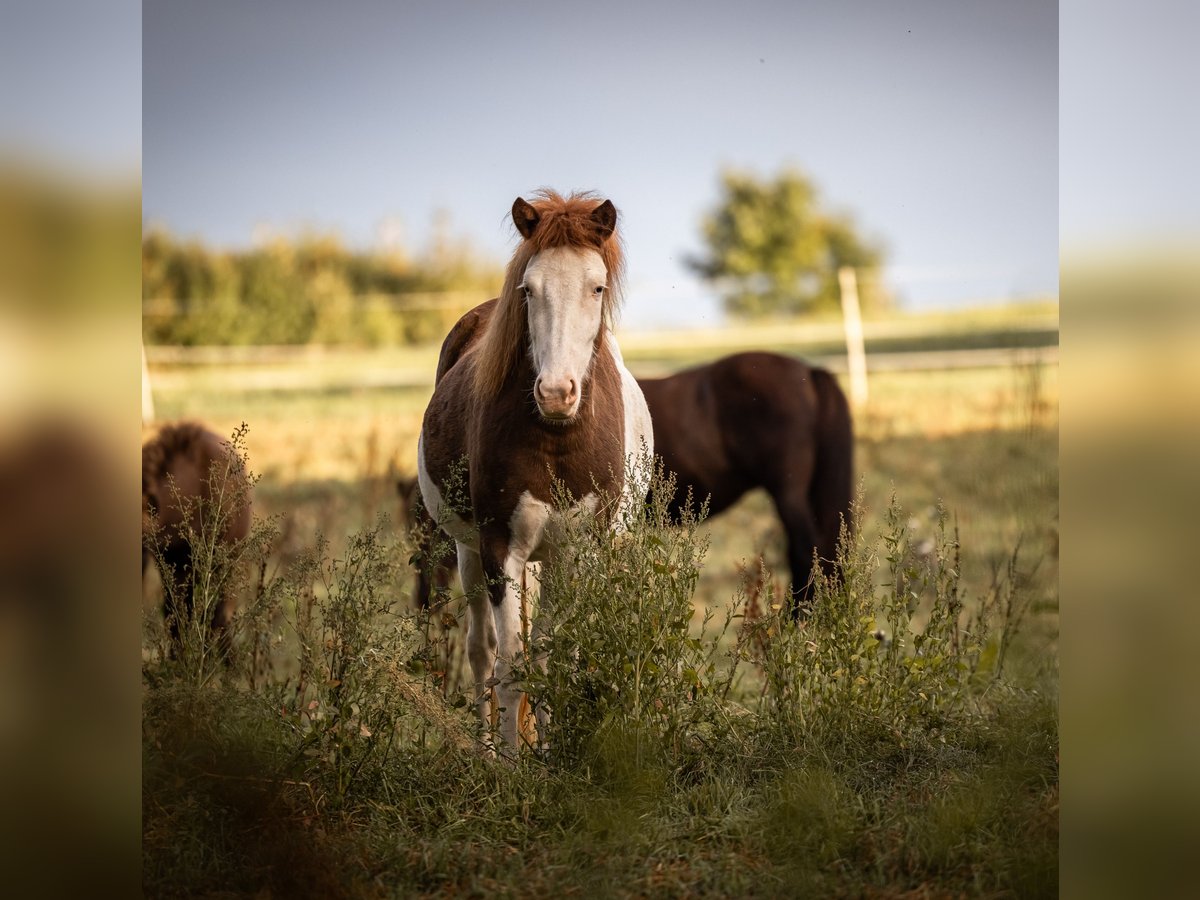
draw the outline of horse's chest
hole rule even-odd
[[[552,500],[557,485],[564,487],[570,495],[577,498],[594,491],[619,492],[622,481],[624,453],[622,431],[618,428],[600,428],[596,423],[585,420],[565,427],[529,421],[497,410],[494,420],[485,419],[473,443],[472,461],[472,487],[478,499],[487,502],[504,499],[513,504],[524,490],[542,500]]]
[[[618,496],[622,486],[622,459],[619,453],[606,454],[598,451],[592,454],[540,452],[535,448],[515,448],[509,452],[489,457],[485,454],[472,459],[471,485],[476,515],[481,518],[498,518],[506,521],[525,495],[550,504],[563,492],[571,499],[600,494]]]

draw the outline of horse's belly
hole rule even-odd
[[[418,482],[424,504],[428,513],[444,532],[457,542],[474,548],[478,548],[478,531],[474,524],[458,514],[444,502],[441,491],[428,472],[424,456],[424,437],[422,433],[418,441]]]
[[[622,396],[624,415],[624,439],[625,463],[632,478],[626,478],[623,488],[616,530],[622,530],[626,516],[644,501],[652,477],[655,448],[652,420],[646,400],[641,388],[634,377],[620,361],[618,355],[618,367],[621,378]]]

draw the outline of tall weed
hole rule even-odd
[[[674,478],[644,458],[631,466],[625,477],[632,479],[651,472],[649,502],[615,511],[616,523],[582,509],[570,515],[575,501],[560,486],[555,504],[565,517],[561,541],[571,550],[541,568],[540,633],[532,646],[532,658],[545,658],[545,668],[527,665],[521,673],[535,704],[551,711],[547,737],[556,765],[626,765],[638,769],[677,758],[688,740],[710,725],[720,674],[717,664],[718,629],[712,627],[713,613],[707,612],[697,633],[693,628],[693,595],[708,543],[699,530],[706,508],[689,506],[676,521],[668,508],[675,491]]]
[[[949,531],[947,512],[939,507],[933,537],[914,542],[908,520],[894,498],[883,514],[879,535],[841,533],[836,567],[815,567],[811,616],[797,624],[775,603],[769,613],[747,623],[736,654],[759,671],[763,685],[759,708],[760,725],[791,746],[847,747],[881,739],[903,750],[945,741],[945,729],[978,720],[984,713],[984,689],[999,677],[1004,649],[1018,623],[1020,606],[1015,597],[1015,560],[987,595],[969,603],[962,592],[958,535]],[[860,495],[856,503],[855,520],[866,521]]]

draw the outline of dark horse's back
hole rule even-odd
[[[678,479],[673,508],[680,510],[690,489],[697,506],[708,497],[710,516],[721,513],[751,489],[762,487],[772,496],[788,537],[788,552],[797,602],[802,601],[808,584],[814,547],[821,559],[834,560],[842,518],[851,526],[853,427],[848,401],[831,373],[793,358],[766,352],[739,353],[665,378],[639,380],[654,422],[655,450]]]

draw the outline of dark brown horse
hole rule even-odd
[[[642,393],[623,363],[611,331],[623,267],[614,204],[586,195],[561,196],[546,190],[529,203],[518,197],[511,212],[521,238],[498,298],[464,316],[444,341],[433,396],[425,415],[418,448],[418,476],[425,508],[456,543],[459,571],[468,600],[468,656],[475,682],[477,709],[484,724],[490,721],[494,687],[501,747],[516,749],[520,691],[512,672],[522,644],[520,611],[527,564],[554,558],[560,511],[552,505],[554,482],[560,482],[581,507],[618,524],[612,502],[627,510],[645,497],[644,469],[625,479],[629,456],[653,450],[652,428]]]
[[[678,514],[691,490],[696,506],[708,498],[710,515],[720,514],[751,489],[763,487],[771,497],[786,533],[788,561],[792,576],[792,613],[803,616],[808,601],[814,548],[821,560],[835,561],[841,521],[853,528],[851,517],[853,436],[851,414],[844,394],[831,374],[792,358],[765,352],[746,352],[662,378],[639,380],[653,420],[656,452],[662,457],[665,469],[678,477],[673,509]]]
[[[852,529],[853,427],[847,400],[833,376],[827,371],[776,353],[752,352],[733,355],[665,378],[639,379],[653,422],[655,449],[678,482],[672,509],[679,514],[690,490],[697,507],[708,498],[710,516],[720,515],[751,489],[762,487],[771,497],[785,531],[788,563],[791,570],[793,615],[803,615],[808,599],[814,549],[822,560],[834,561],[842,518]],[[454,557],[434,559],[427,549],[418,568],[417,598],[422,607],[427,603],[433,578],[444,587],[447,567],[453,567]],[[471,314],[486,322],[491,310],[486,304]]]
[[[413,600],[418,609],[428,609],[434,589],[441,591],[449,589],[453,572],[457,564],[457,556],[453,545],[436,539],[437,525],[425,509],[420,493],[418,480],[415,476],[398,479],[397,490],[400,500],[400,524],[408,535],[414,550],[414,564],[416,571]]]
[[[215,555],[214,586],[227,582],[220,548],[228,549],[248,535],[251,522],[251,488],[240,458],[225,440],[195,422],[181,422],[164,426],[142,446],[142,576],[157,554],[163,565],[159,569],[164,585],[164,615],[174,645],[179,643],[181,619],[187,622],[192,616],[196,590],[192,538],[211,534],[219,547]],[[223,590],[215,601],[210,627],[215,636],[223,637],[232,618],[236,601]]]

